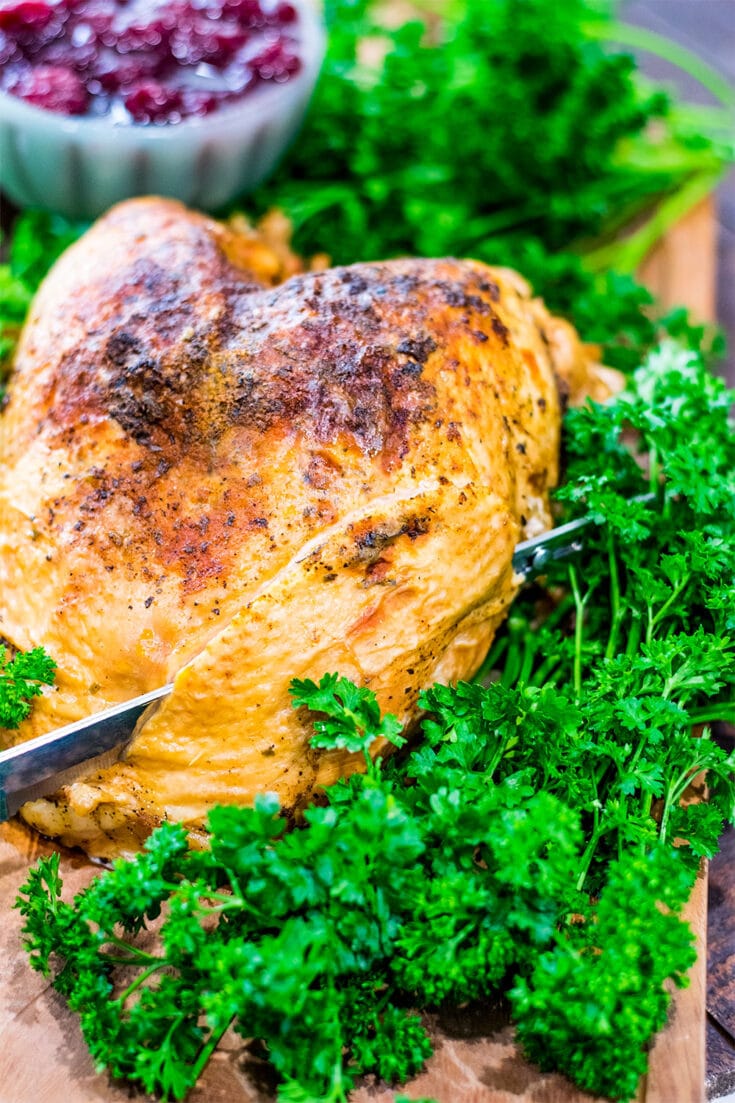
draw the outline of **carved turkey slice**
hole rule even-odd
[[[59,260],[37,295],[18,353],[0,444],[0,633],[19,649],[43,645],[59,663],[58,686],[41,700],[17,736],[25,739],[175,679],[173,694],[141,725],[124,762],[24,808],[25,819],[46,833],[104,856],[136,848],[155,823],[171,817],[197,829],[215,802],[250,802],[258,791],[275,791],[288,808],[305,802],[315,788],[360,765],[358,756],[310,749],[311,727],[289,704],[289,680],[335,670],[375,689],[382,707],[410,721],[422,686],[472,675],[516,591],[510,562],[515,543],[549,525],[547,491],[556,481],[560,410],[558,382],[574,392],[585,377],[585,357],[573,331],[550,317],[516,274],[468,261],[406,259],[296,275],[274,288],[257,275],[264,267],[248,239],[173,202],[145,198],[114,208]]]

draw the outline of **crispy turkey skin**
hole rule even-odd
[[[516,274],[469,261],[407,259],[301,274],[271,288],[238,234],[173,202],[154,198],[127,202],[113,209],[58,261],[37,295],[19,349],[0,437],[0,633],[21,650],[42,644],[59,663],[57,687],[43,697],[16,736],[22,740],[173,680],[174,692],[138,729],[123,762],[23,808],[23,816],[42,831],[102,857],[135,849],[162,818],[181,819],[196,832],[214,803],[251,802],[258,791],[275,791],[287,808],[303,803],[316,788],[359,766],[359,756],[310,749],[310,724],[289,705],[289,680],[335,670],[375,689],[381,705],[408,722],[416,713],[418,691],[436,681],[468,677],[476,670],[516,590],[510,559],[516,542],[549,526],[547,492],[557,479],[561,390],[573,395],[584,381],[586,359],[573,330],[549,316]]]

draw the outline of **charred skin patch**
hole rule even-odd
[[[261,287],[227,262],[208,232],[191,226],[185,251],[192,253],[190,263],[182,265],[178,249],[156,242],[156,258],[138,257],[129,264],[107,274],[73,303],[75,314],[86,330],[83,341],[61,357],[44,396],[47,429],[63,434],[67,447],[72,447],[75,427],[113,418],[131,439],[155,451],[171,464],[194,447],[204,448],[227,427],[223,419],[212,418],[212,389],[223,384],[212,369],[212,359],[233,326],[232,316],[244,313],[244,303]]]
[[[431,417],[435,407],[435,388],[424,377],[424,365],[447,342],[446,304],[472,313],[475,329],[461,315],[450,323],[455,331],[477,332],[478,317],[504,344],[508,334],[492,308],[497,289],[472,269],[456,264],[456,279],[436,281],[434,265],[413,261],[414,272],[401,271],[401,262],[360,266],[298,276],[271,291],[260,288],[232,266],[206,235],[194,264],[169,275],[162,256],[155,262],[138,257],[127,271],[108,278],[94,296],[96,315],[88,302],[79,304],[80,317],[88,316],[89,328],[84,344],[61,358],[53,382],[49,420],[58,430],[67,430],[89,419],[111,418],[137,443],[156,452],[173,465],[182,455],[202,452],[202,463],[209,463],[209,450],[233,426],[264,434],[275,428],[300,433],[309,443],[329,444],[346,435],[368,456],[379,456],[388,471],[405,456],[413,428]],[[99,301],[107,305],[100,319]]]
[[[345,558],[342,565],[345,570],[357,566],[365,567],[369,573],[378,563],[387,564],[391,558],[385,552],[405,535],[412,542],[430,532],[431,517],[427,514],[409,516],[392,523],[372,524],[369,518],[348,528],[348,532],[352,542],[350,547],[344,549]]]

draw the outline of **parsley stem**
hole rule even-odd
[[[201,916],[208,916],[219,915],[226,912],[233,911],[237,912],[243,910],[245,906],[244,899],[233,896],[229,896],[220,899],[223,901],[211,907],[207,907],[200,904],[197,910]],[[254,911],[253,914],[260,916],[261,913]]]
[[[608,558],[610,573],[611,626],[605,653],[606,659],[610,659],[616,654],[619,630],[623,615],[621,609],[619,576],[617,558],[613,533],[608,529]]]
[[[706,763],[694,760],[669,784],[660,823],[659,833],[662,843],[667,841],[668,822],[672,809],[678,806],[688,788],[698,773],[706,767]]]
[[[471,681],[484,684],[485,679],[490,675],[492,671],[498,669],[501,658],[508,648],[508,639],[506,635],[501,635],[494,642],[487,654],[480,667]]]
[[[719,706],[715,704],[710,707],[689,712],[689,721],[693,724],[724,723],[735,724],[735,702],[722,702]]]
[[[583,888],[589,869],[590,865],[598,844],[601,838],[610,828],[602,827],[596,825],[582,856],[580,870],[576,885],[577,891],[581,892]]]
[[[101,955],[107,964],[118,966],[140,968],[141,964],[140,960],[134,957],[119,957],[101,951]]]
[[[527,634],[523,655],[523,659],[519,675],[517,681],[519,685],[526,685],[530,678],[536,653],[536,649],[533,643],[533,637]]]
[[[106,944],[114,945],[133,955],[138,959],[138,963],[145,961],[152,962],[161,962],[161,957],[149,953],[130,943],[112,933],[108,933],[105,940]]]
[[[648,624],[646,636],[646,643],[649,645],[652,639],[654,630],[664,617],[672,605],[679,597],[688,584],[689,579],[684,577],[675,588],[667,600],[654,616],[652,612],[652,607],[649,606]]]
[[[558,603],[552,612],[544,620],[544,626],[547,628],[555,628],[571,608],[573,605],[573,597],[566,592],[563,597]]]
[[[627,641],[625,651],[626,657],[631,658],[637,654],[640,642],[642,631],[642,621],[640,616],[635,616],[632,622]]]
[[[521,668],[521,656],[524,649],[522,643],[525,625],[519,623],[517,618],[511,617],[508,623],[508,629],[509,645],[505,662],[501,676],[501,684],[509,689],[518,683]]]
[[[675,66],[693,78],[706,88],[727,108],[735,109],[735,94],[729,82],[695,53],[666,37],[644,28],[622,21],[590,21],[585,24],[585,31],[589,37],[596,38],[649,52]]]
[[[651,448],[649,454],[649,492],[656,493],[658,486],[659,467],[658,458],[658,451],[655,443]]]
[[[529,680],[529,684],[535,686],[541,686],[550,681],[550,675],[560,666],[562,659],[557,653],[549,656],[533,674]]]
[[[154,973],[169,964],[167,959],[161,957],[155,963],[150,965],[144,970],[139,975],[118,998],[118,1002],[122,1006],[133,993]]]
[[[226,1032],[235,1020],[234,1016],[216,1031],[213,1032],[207,1042],[202,1048],[193,1067],[191,1084],[195,1084],[208,1062],[217,1046]]]
[[[574,565],[568,567],[571,588],[573,593],[576,613],[575,622],[574,684],[576,701],[580,700],[582,684],[582,652],[584,611],[587,595],[582,599],[576,569]]]

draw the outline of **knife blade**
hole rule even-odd
[[[52,793],[62,786],[102,769],[118,760],[145,710],[159,703],[172,691],[169,684],[33,739],[0,753],[0,822],[9,819],[26,802]],[[564,524],[516,545],[512,562],[513,570],[527,581],[541,573],[550,562],[577,554],[584,547],[583,532],[601,520],[595,515],[588,515],[580,519]],[[654,499],[654,495],[645,495],[633,500],[648,503]]]
[[[0,822],[7,820],[28,800],[38,799],[77,779],[81,773],[88,774],[111,764],[119,758],[123,748],[130,738],[137,722],[146,710],[169,694],[173,686],[167,685],[27,741],[0,753]]]
[[[589,528],[601,525],[605,519],[597,514],[591,513],[573,521],[563,524],[516,545],[512,561],[514,571],[527,582],[543,572],[550,562],[567,558],[580,552],[584,547],[583,533]],[[629,504],[652,505],[656,500],[656,493],[646,493],[628,499]]]
[[[512,561],[514,572],[523,577],[524,581],[529,581],[543,572],[550,562],[569,557],[580,552],[584,545],[582,535],[584,531],[596,521],[594,515],[590,515],[562,525],[516,545]]]

